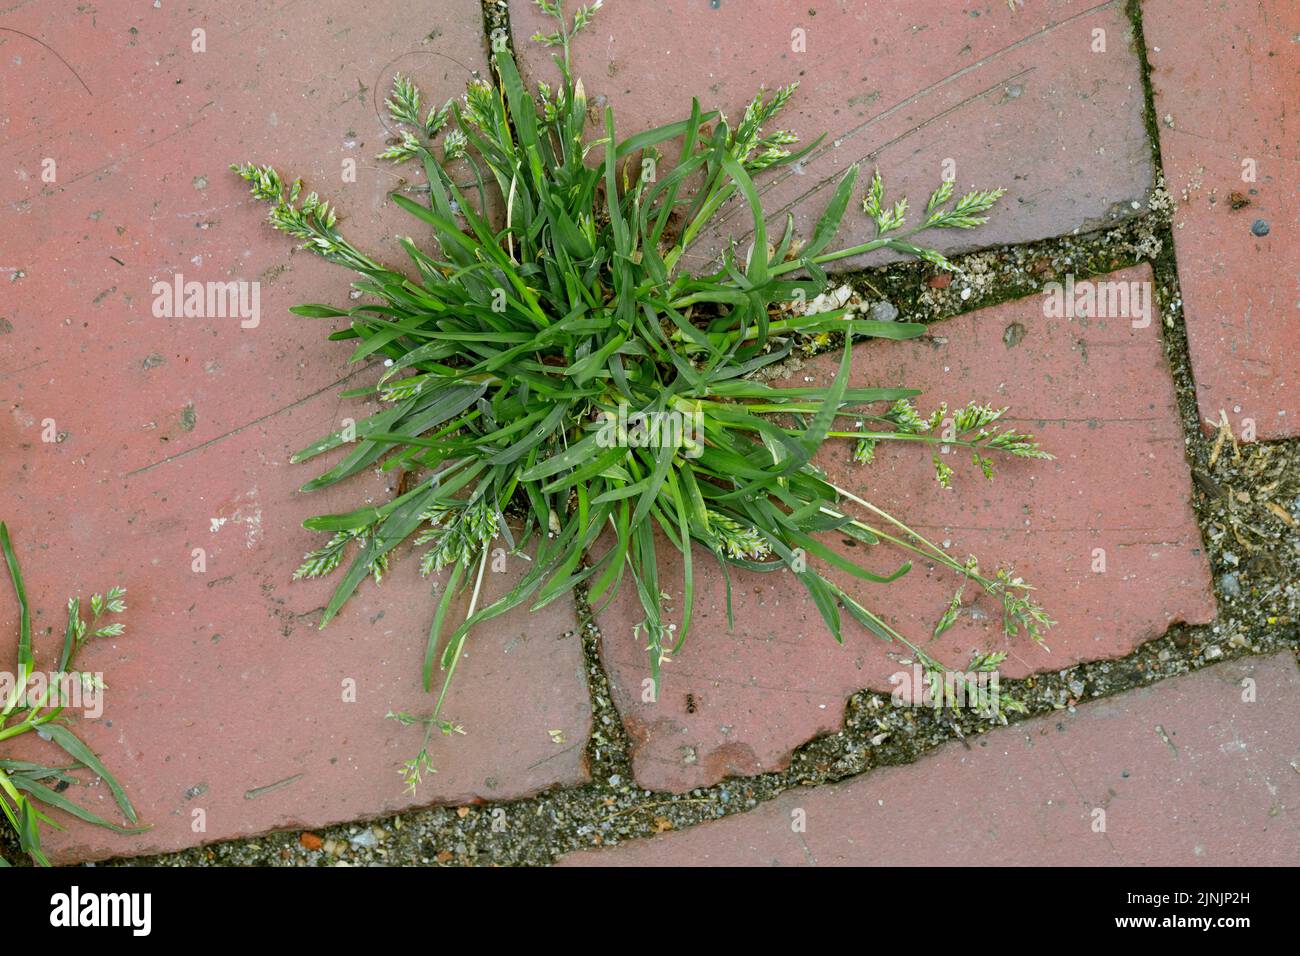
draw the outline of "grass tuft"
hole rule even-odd
[[[1010,569],[984,574],[974,559],[961,563],[898,519],[829,480],[812,458],[827,439],[852,441],[857,459],[867,463],[881,441],[909,441],[969,449],[975,468],[991,478],[994,455],[1048,458],[1031,436],[998,425],[1002,411],[977,403],[923,417],[912,403],[916,389],[848,387],[852,342],[861,338],[909,339],[924,332],[922,324],[865,320],[846,308],[807,308],[828,287],[827,264],[883,248],[953,269],[946,257],[912,241],[923,230],[978,227],[1003,193],[999,188],[954,197],[950,182],[935,189],[918,224],[909,226],[906,198],[889,203],[877,171],[861,203],[877,227],[871,242],[831,249],[855,191],[859,169],[848,169],[809,238],[796,241],[793,219],[768,224],[752,176],[800,160],[821,141],[798,150],[792,132],[769,129],[796,89],[757,93],[736,125],[693,100],[687,118],[620,139],[610,107],[591,125],[584,85],[571,74],[571,44],[602,5],[592,2],[570,20],[559,1],[537,0],[555,28],[533,39],[558,49],[559,84],[527,91],[509,50],[494,54],[496,85],[474,82],[462,98],[426,114],[415,83],[399,75],[387,104],[402,138],[380,158],[423,166],[428,202],[392,196],[426,231],[431,244],[399,240],[411,272],[394,271],[357,250],[339,232],[334,208],[267,166],[232,166],[271,207],[270,223],[316,253],[360,274],[353,287],[370,300],[352,307],[298,305],[300,316],[347,320],[330,339],[355,341],[353,361],[383,356],[387,369],[372,389],[384,410],[299,452],[301,462],[348,445],[347,454],[303,489],[331,486],[373,466],[407,474],[400,495],[382,506],[310,518],[305,525],[330,536],[294,576],[316,576],[347,567],[321,622],[331,620],[366,577],[382,577],[396,545],[414,537],[423,574],[449,569],[426,643],[424,687],[439,694],[428,717],[393,714],[404,724],[424,723],[425,744],[402,773],[412,789],[432,766],[427,747],[433,731],[462,732],[441,715],[455,667],[472,629],[516,607],[539,608],[583,585],[597,611],[623,586],[636,589],[645,616],[638,627],[653,680],[690,632],[696,547],[726,567],[792,572],[805,585],[834,639],[842,640],[842,613],[880,638],[902,642],[930,672],[942,665],[825,574],[830,568],[870,582],[893,582],[912,565],[880,577],[826,547],[819,536],[832,531],[871,546],[888,544],[945,566],[1002,603],[1006,633],[1039,640],[1051,622]],[[825,388],[778,388],[752,379],[809,337],[839,335],[845,342],[838,376]],[[729,200],[745,203],[754,221],[753,243],[744,250],[732,243],[709,273],[682,269],[683,257]],[[499,536],[515,551],[536,545],[527,571],[508,595],[479,608],[483,568]],[[684,601],[669,615],[655,556],[665,540],[685,556]],[[446,620],[453,595],[472,588],[470,611],[460,622]],[[936,478],[946,486],[953,471],[935,455]],[[960,612],[960,590],[939,630]]]

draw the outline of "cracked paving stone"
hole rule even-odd
[[[1101,658],[1122,657],[1177,622],[1206,623],[1216,615],[1209,566],[1189,498],[1191,486],[1174,391],[1160,339],[1158,312],[1144,318],[1051,318],[1044,315],[1044,296],[1032,296],[933,324],[925,337],[907,342],[873,342],[855,346],[851,386],[920,387],[919,407],[924,415],[943,400],[956,408],[973,399],[1011,408],[1005,421],[1034,433],[1057,460],[997,459],[995,480],[986,481],[965,455],[942,455],[956,471],[950,491],[936,485],[930,446],[882,442],[871,466],[854,465],[848,443],[828,443],[814,459],[832,478],[939,543],[960,562],[975,554],[986,572],[1007,564],[1037,589],[1034,596],[1057,622],[1043,646],[1001,635],[1001,609],[991,597],[967,588],[964,608],[951,630],[923,647],[941,660],[964,668],[975,650],[1009,652],[1000,672],[1011,679]],[[603,659],[630,738],[637,783],[645,788],[680,792],[738,775],[784,769],[797,745],[839,728],[846,698],[864,686],[890,692],[890,676],[908,669],[907,648],[893,646],[846,622],[844,645],[836,645],[802,585],[790,574],[731,571],[736,628],[727,631],[724,579],[710,556],[701,553],[695,564],[695,610],[688,642],[664,669],[659,701],[644,701],[647,660],[632,628],[642,617],[635,591],[626,588],[600,618]],[[917,559],[911,571],[890,586],[842,578],[841,584],[905,635],[929,636],[959,584],[953,572]],[[867,554],[825,534],[825,541],[877,573],[891,573],[908,555],[884,546]],[[839,365],[838,354],[814,358],[788,380],[791,385],[828,385]],[[662,541],[659,580],[679,608],[682,564],[674,548]],[[1142,266],[1098,277],[1098,281],[1137,283],[1150,295],[1152,271]],[[1007,347],[1004,330],[1016,322],[1024,328],[1017,345]]]
[[[760,17],[746,3],[663,0],[650,18],[637,3],[608,3],[574,45],[575,74],[582,77],[597,116],[611,103],[620,136],[687,118],[695,95],[704,110],[719,109],[735,124],[760,86],[770,91],[796,81],[801,85],[773,128],[789,128],[807,145],[825,132],[823,144],[801,162],[756,178],[767,214],[780,220],[792,210],[798,232],[807,238],[843,172],[855,161],[863,164],[856,196],[861,199],[872,169],[879,165],[890,199],[909,196],[914,218],[942,178],[954,178],[957,191],[1004,186],[1009,192],[989,224],[971,232],[952,230],[929,239],[945,252],[1035,240],[1116,221],[1135,212],[1154,180],[1143,120],[1143,87],[1123,4],[1049,0],[1012,11],[1002,2],[971,8],[941,0],[872,5],[766,0]],[[526,76],[554,83],[552,51],[525,40],[538,30],[551,29],[531,0],[509,0],[516,46]],[[739,240],[752,227],[746,205],[734,201],[723,209],[721,228],[686,255],[690,268],[701,269],[732,233]],[[847,246],[874,238],[873,227],[854,201],[835,245]]]
[[[151,831],[128,837],[69,820],[67,832],[45,835],[53,860],[65,862],[158,852],[285,827],[313,828],[440,803],[506,800],[588,780],[582,749],[592,725],[574,602],[561,600],[536,613],[520,607],[473,633],[443,714],[465,728],[465,736],[434,735],[430,748],[435,767],[414,796],[404,793],[398,770],[419,748],[422,731],[384,718],[389,710],[425,714],[432,699],[420,688],[420,667],[435,600],[409,546],[400,549],[381,587],[368,580],[324,631],[315,627],[339,577],[290,582],[290,572],[320,537],[300,527],[304,518],[390,497],[392,478],[368,474],[306,496],[295,491],[307,473],[287,456],[314,434],[337,400],[324,394],[293,412],[127,481],[20,478],[9,486],[25,520],[13,528],[33,602],[49,616],[72,590],[84,594],[120,582],[129,589],[125,636],[90,643],[80,661],[85,670],[107,675],[102,719],[77,719],[77,730],[123,784]],[[482,602],[506,594],[528,565],[508,557],[503,572],[486,574]],[[113,819],[111,795],[94,785],[79,797],[93,811]],[[38,741],[25,739],[15,758],[49,757]],[[11,601],[0,610],[0,632],[17,626]],[[38,660],[51,653],[55,636],[39,633]],[[448,613],[464,617],[470,595],[462,594]],[[206,573],[194,573],[192,553],[201,548]],[[88,497],[111,504],[85,510]],[[197,809],[207,830],[193,832]]]
[[[422,232],[389,198],[405,172],[374,159],[388,137],[383,98],[398,70],[417,80],[428,103],[461,95],[472,72],[488,68],[481,13],[477,0],[447,0],[434,11],[418,0],[382,0],[363,11],[341,0],[321,0],[308,18],[247,0],[116,7],[96,15],[39,3],[7,12],[5,25],[47,39],[91,89],[89,94],[52,52],[7,33],[0,115],[10,118],[0,152],[6,174],[0,200],[23,244],[21,258],[6,250],[0,269],[21,264],[26,277],[5,289],[4,315],[14,331],[0,338],[0,369],[22,369],[44,359],[45,364],[4,381],[5,397],[35,417],[81,422],[74,434],[103,436],[88,461],[97,474],[123,474],[230,432],[329,386],[344,374],[350,345],[325,341],[332,325],[288,314],[291,306],[309,301],[347,305],[352,273],[298,250],[296,242],[265,225],[266,210],[227,165],[247,161],[270,164],[336,203],[348,240],[383,257],[398,248],[391,235]],[[257,325],[245,328],[240,317],[185,318],[154,315],[155,282],[172,283],[178,274],[186,281],[256,283]],[[367,406],[356,400],[338,402],[319,419],[322,432],[338,429],[344,417],[364,418]],[[197,415],[193,430],[170,429],[177,412],[191,403]],[[191,31],[199,23],[207,32],[207,54],[190,53]],[[68,369],[94,369],[95,402],[86,402],[86,379]],[[44,181],[42,157],[53,158],[55,182]],[[146,369],[142,360],[154,352],[167,361]],[[94,296],[113,286],[116,292],[93,307]]]
[[[51,41],[73,70],[39,45],[7,33],[0,114],[9,118],[0,159],[8,171],[2,204],[23,241],[19,282],[6,285],[0,365],[10,428],[0,481],[37,618],[37,660],[53,654],[49,621],[68,596],[124,584],[130,597],[124,637],[90,643],[80,663],[108,683],[102,719],[77,719],[77,730],[125,786],[149,832],[122,836],[59,816],[69,829],[43,836],[52,858],[61,862],[163,851],[285,827],[318,827],[434,803],[508,799],[587,780],[582,751],[591,719],[574,607],[564,600],[532,616],[523,609],[475,632],[445,708],[467,735],[433,740],[434,773],[414,796],[404,795],[399,769],[419,748],[421,731],[384,719],[388,710],[429,711],[418,677],[435,601],[408,551],[401,552],[381,588],[368,582],[326,631],[314,627],[336,581],[290,582],[291,572],[321,538],[300,528],[304,518],[390,498],[397,476],[368,473],[308,496],[296,490],[325,466],[288,464],[291,453],[373,410],[363,401],[338,398],[339,389],[373,380],[373,370],[341,386],[351,346],[326,342],[327,325],[287,314],[297,302],[347,302],[350,273],[302,253],[263,223],[265,213],[226,165],[244,160],[269,163],[339,203],[350,239],[364,248],[393,251],[383,236],[412,225],[386,198],[398,177],[373,159],[387,135],[375,109],[398,69],[417,78],[429,103],[461,94],[471,71],[487,68],[478,1],[352,3],[321,0],[308,16],[244,2],[117,6],[93,16],[55,5],[30,4],[6,13],[5,25]],[[244,329],[239,319],[154,316],[154,282],[184,279],[259,282],[259,322]],[[105,818],[117,820],[107,788],[91,785],[78,798]],[[506,591],[525,565],[512,559],[503,573],[486,575],[487,600]],[[188,52],[196,21],[207,30],[207,55]],[[55,445],[40,441],[43,418],[71,437]],[[8,597],[0,607],[0,633],[13,634],[15,609]],[[39,741],[25,741],[12,757],[50,757]],[[55,182],[42,180],[41,156],[57,159]],[[356,160],[356,182],[343,181],[341,162]],[[117,291],[93,307],[90,300],[112,286]]]
[[[1300,6],[1292,0],[1258,0],[1252,3],[1224,4],[1214,0],[1149,0],[1141,6],[1156,112],[1173,120],[1158,124],[1166,182],[1176,204],[1173,231],[1183,309],[1200,415],[1207,430],[1224,412],[1237,437],[1272,439],[1300,435],[1300,245],[1296,233],[1300,215],[1296,146],[1300,138],[1294,107],[1297,73],[1300,69]]]
[[[639,866],[908,866],[1125,865],[1294,866],[1300,853],[1300,776],[1297,772],[1297,708],[1300,680],[1293,651],[1267,657],[1243,658],[1079,707],[1076,713],[1046,716],[992,731],[966,747],[954,741],[913,764],[876,770],[844,783],[789,791],[749,812],[610,849],[581,851],[564,858],[560,865]]]

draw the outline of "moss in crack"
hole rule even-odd
[[[748,810],[793,788],[835,782],[879,767],[904,765],[956,738],[971,747],[982,746],[981,734],[992,725],[969,713],[894,707],[886,695],[860,691],[847,702],[843,729],[798,748],[787,770],[749,778],[734,778],[682,794],[655,793],[635,787],[627,777],[596,781],[585,787],[551,791],[520,801],[460,807],[438,807],[366,823],[346,825],[319,830],[309,848],[297,832],[287,832],[154,857],[113,861],[108,865],[233,865],[266,864],[306,866],[391,864],[460,865],[545,864],[578,849],[613,845],[695,825]],[[1081,704],[1151,684],[1223,660],[1297,647],[1299,642],[1276,635],[1257,644],[1230,648],[1217,657],[1206,654],[1207,628],[1177,627],[1123,659],[1093,662],[1004,684],[1030,711],[1009,721],[1013,724],[1059,712],[1071,713]]]
[[[625,728],[613,702],[609,680],[600,657],[601,634],[587,599],[585,588],[579,588],[575,593],[575,608],[582,636],[584,668],[592,710],[592,731],[586,748],[586,763],[593,780],[631,779],[630,747]]]
[[[1148,55],[1141,9],[1141,0],[1126,0],[1125,13],[1131,24],[1131,39],[1133,50],[1138,61],[1141,81],[1144,93],[1144,123],[1147,133],[1154,166],[1159,170],[1163,169],[1157,114],[1154,107],[1154,96],[1151,80],[1151,66]]]
[[[971,311],[1039,294],[1047,282],[1061,282],[1070,273],[1078,280],[1157,260],[1168,248],[1168,227],[1172,204],[1159,181],[1140,215],[1120,222],[1111,228],[1012,246],[1004,246],[953,257],[957,272],[947,273],[925,263],[896,263],[839,276],[837,281],[847,288],[848,304],[865,317],[879,307],[905,321],[935,323]],[[763,370],[766,378],[790,377],[809,357],[842,346],[832,338],[808,337],[788,360]],[[940,327],[932,334],[942,336]]]
[[[496,49],[500,43],[504,43],[513,54],[514,46],[507,0],[481,0],[481,4],[484,24],[484,29],[491,49]]]
[[[1191,497],[1214,573],[1220,614],[1209,631],[1229,646],[1255,645],[1271,641],[1275,635],[1295,641],[1300,633],[1300,439],[1241,445],[1226,427],[1211,432],[1200,418],[1189,355],[1171,236],[1166,232],[1165,250],[1155,263],[1156,294],[1161,310],[1165,349],[1174,382],[1193,482]]]
[[[1166,355],[1172,373],[1186,439],[1186,452],[1194,481],[1192,499],[1208,550],[1221,614],[1209,631],[1230,646],[1265,644],[1277,635],[1294,643],[1300,630],[1300,525],[1300,439],[1240,446],[1224,427],[1212,433],[1200,417],[1190,359],[1173,238],[1173,201],[1167,197],[1156,236],[1160,246],[1153,263]],[[1126,11],[1133,26],[1133,41],[1140,67],[1144,94],[1144,119],[1156,168],[1163,168],[1158,120],[1139,0],[1128,0]]]

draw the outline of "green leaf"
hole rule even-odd
[[[425,654],[423,670],[423,687],[426,692],[431,692],[433,667],[437,656],[437,648],[446,614],[451,602],[458,591],[458,585],[465,568],[458,563],[452,566],[431,624]]]
[[[43,785],[28,777],[14,776],[12,780],[15,787],[26,792],[43,803],[61,810],[85,822],[122,834],[137,834],[147,832],[150,826],[128,828],[110,822],[64,797],[61,793]]]
[[[20,567],[12,546],[7,526],[4,522],[0,522],[0,549],[3,553],[19,608],[19,632],[17,654],[18,670],[13,690],[8,701],[0,701],[0,717],[6,716],[12,712],[34,667],[34,658],[31,646],[31,630],[30,613]]]
[[[68,753],[72,758],[92,771],[105,782],[126,819],[134,825],[137,821],[136,812],[123,789],[91,749],[67,728],[57,723],[43,724],[43,729],[50,739]]]
[[[825,440],[842,405],[848,386],[852,357],[851,344],[846,341],[839,368],[833,383],[828,390],[821,406],[812,418],[808,427],[801,438],[801,442],[810,458]]]
[[[837,232],[853,192],[859,170],[858,166],[854,163],[841,179],[830,202],[815,226],[812,239],[800,253],[803,258],[812,258],[826,248]]]

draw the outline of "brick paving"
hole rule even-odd
[[[909,766],[879,769],[849,782],[787,793],[744,814],[611,849],[579,852],[562,860],[565,865],[634,866],[830,866],[841,865],[908,866],[1295,865],[1300,858],[1300,723],[1300,675],[1292,652],[1222,664],[1115,697],[994,731],[966,746],[954,741]]]
[[[507,800],[588,780],[583,752],[592,719],[572,604],[508,615],[474,636],[448,711],[469,733],[435,743],[436,774],[411,798],[396,775],[420,736],[383,715],[428,707],[417,677],[432,601],[411,560],[399,560],[381,588],[369,584],[324,633],[313,627],[332,584],[287,580],[301,553],[317,543],[301,519],[392,494],[392,476],[368,475],[308,496],[294,490],[316,471],[287,463],[291,452],[367,409],[337,393],[366,381],[316,322],[287,315],[290,304],[345,299],[350,277],[271,233],[228,162],[271,162],[337,201],[356,245],[377,250],[412,225],[388,200],[401,175],[371,159],[385,144],[384,94],[400,69],[440,103],[488,64],[479,2],[322,3],[149,5],[112,1],[74,8],[19,2],[0,14],[0,432],[0,514],[13,529],[35,606],[38,648],[51,646],[64,596],[121,583],[129,587],[128,635],[89,647],[82,665],[108,673],[106,715],[79,728],[124,784],[152,831],[131,838],[73,823],[45,840],[57,861],[151,852],[289,827],[318,827],[431,803]],[[594,103],[612,102],[624,134],[686,114],[692,93],[737,117],[756,87],[801,81],[786,124],[823,147],[764,186],[764,204],[807,232],[831,184],[851,161],[880,167],[892,197],[908,193],[915,208],[949,172],[960,188],[1006,185],[1009,196],[986,228],[934,237],[949,253],[1077,233],[1144,212],[1154,180],[1136,46],[1124,4],[1065,0],[1016,5],[768,3],[761,18],[735,0],[666,0],[651,18],[628,0],[610,0],[577,44],[576,63]],[[949,493],[934,486],[926,453],[886,447],[865,471],[829,447],[818,461],[855,488],[986,567],[1012,558],[1059,623],[1044,649],[999,638],[994,610],[975,600],[931,652],[963,665],[974,648],[1011,651],[1002,673],[1012,677],[1125,654],[1178,621],[1207,622],[1216,614],[1159,322],[1136,328],[1129,316],[1051,319],[1036,295],[939,323],[923,341],[862,346],[855,355],[855,383],[919,385],[923,404],[989,399],[1041,437],[1057,462],[1007,461],[991,486],[962,467]],[[870,862],[1295,863],[1295,661],[1282,656],[1226,664],[1015,727],[843,784],[784,796],[746,815],[567,863]],[[1297,433],[1294,132],[1282,103],[1297,70],[1293,4],[1147,1],[1143,12],[1165,169],[1176,203],[1176,255],[1201,414],[1267,438]],[[602,657],[631,740],[637,785],[677,791],[783,766],[799,743],[840,726],[845,697],[864,686],[887,690],[901,654],[853,628],[838,648],[788,576],[738,576],[737,634],[726,633],[718,576],[697,578],[696,633],[667,671],[660,703],[641,704],[644,658],[631,637],[630,593],[602,617]],[[154,282],[185,279],[260,282],[260,322],[154,317]],[[929,633],[956,582],[921,563],[876,605],[910,633]],[[549,78],[549,54],[526,43],[539,21],[530,2],[509,0],[514,38],[529,77]],[[522,571],[517,561],[486,583],[489,600]],[[824,383],[835,362],[822,356],[797,374]],[[111,817],[109,796],[96,786],[80,796]],[[862,238],[865,217],[850,214],[840,241]],[[743,236],[746,217],[728,209],[722,230]],[[1151,283],[1145,265],[1104,279]],[[807,833],[789,832],[793,808],[808,811]],[[1258,681],[1258,703],[1240,701],[1244,676]],[[1107,810],[1106,834],[1089,830],[1095,808]],[[0,635],[14,631],[13,607],[2,604]],[[1240,182],[1244,158],[1257,159],[1255,181]]]
[[[369,584],[325,631],[314,628],[334,584],[288,581],[300,555],[322,542],[299,526],[305,517],[388,497],[395,476],[366,476],[305,496],[295,490],[322,468],[288,464],[289,454],[370,411],[364,402],[340,399],[349,346],[325,342],[325,324],[287,314],[302,301],[346,301],[349,274],[303,253],[263,224],[264,211],[225,166],[244,159],[271,162],[339,201],[355,242],[377,248],[389,230],[410,230],[409,216],[386,204],[395,176],[373,159],[385,136],[375,109],[396,68],[416,72],[430,97],[458,95],[471,69],[487,65],[479,5],[457,0],[432,17],[421,2],[317,3],[311,16],[252,3],[203,6],[99,4],[97,14],[32,3],[4,17],[3,25],[48,38],[92,90],[36,43],[0,31],[6,117],[0,265],[4,317],[13,329],[0,337],[0,391],[4,399],[0,494],[36,606],[38,646],[48,658],[63,629],[57,620],[67,595],[124,584],[130,601],[125,638],[89,645],[81,665],[108,674],[104,720],[80,722],[86,738],[125,785],[150,833],[128,838],[77,823],[45,839],[56,860],[148,852],[297,825],[316,826],[438,801],[509,798],[586,779],[581,756],[591,717],[572,605],[562,601],[531,617],[523,609],[476,636],[447,709],[468,736],[435,741],[437,772],[414,797],[405,795],[397,770],[419,749],[420,731],[384,719],[387,710],[428,710],[417,680],[433,601],[412,560],[397,562],[381,588]],[[260,324],[241,329],[239,319],[166,319],[151,315],[152,283],[178,272],[193,280],[261,279]],[[522,569],[516,564],[486,584],[495,595]],[[98,787],[87,802],[111,818],[111,799]],[[206,28],[206,54],[189,52],[193,28]],[[0,633],[13,635],[16,621],[6,595]],[[56,182],[41,182],[41,159],[56,158]],[[54,444],[40,439],[47,418],[66,436]],[[356,159],[357,183],[341,183],[341,163]],[[194,548],[203,548],[206,573],[191,571]],[[347,387],[374,380],[374,370],[355,373]],[[347,679],[356,681],[356,703],[343,701]],[[11,638],[0,656],[10,668]]]
[[[1005,650],[1004,676],[1019,677],[1098,658],[1123,656],[1179,620],[1204,624],[1215,616],[1208,563],[1189,500],[1191,489],[1172,385],[1158,334],[1158,317],[1141,329],[1130,318],[1046,318],[1041,297],[1029,297],[935,324],[929,336],[908,342],[857,346],[851,385],[920,387],[922,413],[944,400],[957,407],[972,398],[1010,407],[1009,420],[1037,435],[1056,461],[1011,460],[1000,464],[992,483],[980,476],[965,456],[948,456],[957,474],[949,491],[935,483],[929,450],[900,442],[879,449],[871,466],[854,465],[849,444],[827,443],[815,460],[833,480],[905,520],[961,560],[976,554],[985,569],[1013,562],[1057,621],[1043,648],[1001,635],[1001,612],[989,595],[973,601],[942,639],[923,645],[943,661],[964,667],[974,650]],[[646,656],[630,635],[640,615],[636,594],[628,591],[601,619],[605,662],[632,738],[637,781],[647,788],[679,791],[715,783],[726,776],[782,769],[795,746],[839,726],[846,697],[864,686],[887,691],[907,652],[850,625],[843,647],[834,642],[802,585],[787,573],[733,572],[736,629],[728,633],[722,577],[713,568],[696,588],[696,612],[686,646],[664,670],[664,693],[657,703],[643,702]],[[846,580],[840,583],[914,640],[929,636],[958,584],[950,570],[920,562],[893,586]],[[826,384],[838,367],[838,356],[829,353],[809,363],[789,384]],[[680,562],[664,542],[660,581],[675,597],[680,595]],[[893,569],[908,555],[885,549],[866,561],[879,574]],[[1144,266],[1099,280],[1150,285],[1151,271]],[[688,692],[696,704],[692,714],[683,703]]]
[[[1149,0],[1142,5],[1165,176],[1178,207],[1173,227],[1185,319],[1201,417],[1215,423],[1223,412],[1239,437],[1266,439],[1300,435],[1300,187],[1296,173],[1300,135],[1294,107],[1300,78],[1300,6],[1290,0],[1226,3],[1215,0]]]
[[[1049,0],[1012,11],[1003,1],[969,7],[939,0],[881,4],[765,0],[761,15],[738,0],[664,0],[650,17],[637,3],[607,3],[575,49],[575,70],[598,105],[602,96],[613,105],[619,128],[629,133],[689,117],[692,95],[736,121],[757,89],[801,83],[780,123],[809,143],[824,132],[828,138],[805,160],[758,182],[769,216],[794,212],[797,228],[808,236],[843,171],[853,162],[880,169],[892,197],[909,196],[915,210],[944,177],[954,177],[958,189],[1006,187],[1005,211],[978,233],[935,236],[943,251],[1034,240],[1115,221],[1143,206],[1154,177],[1142,125],[1143,91],[1123,4]],[[510,0],[513,30],[528,75],[553,82],[552,52],[525,41],[546,22],[530,0]],[[724,210],[722,231],[694,249],[698,269],[731,233],[740,236],[749,226],[745,209],[738,202]],[[843,247],[872,238],[868,218],[850,213],[837,240]]]

